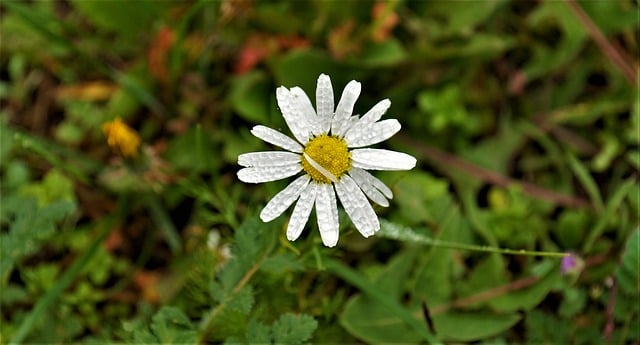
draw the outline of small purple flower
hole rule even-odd
[[[573,252],[569,252],[568,254],[562,258],[561,265],[561,272],[563,275],[572,274],[570,275],[579,274],[583,267],[584,267],[584,263],[582,259]]]

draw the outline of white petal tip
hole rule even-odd
[[[252,183],[248,178],[246,174],[246,169],[242,169],[237,172],[237,176],[240,181],[247,183]]]
[[[416,166],[417,162],[416,158],[410,156],[411,158],[411,160],[408,160],[407,165],[410,166],[407,170],[412,169]]]
[[[299,236],[294,236],[291,234],[287,233],[286,236],[288,240],[292,242],[296,240],[298,237]]]
[[[327,247],[331,248],[336,246],[337,242],[337,240],[334,242],[327,242],[323,240],[324,245]]]
[[[266,223],[272,221],[272,220],[276,218],[274,218],[267,215],[263,212],[261,212],[259,216],[262,221]]]
[[[328,247],[335,247],[338,241],[338,234],[337,232],[335,233],[327,233],[321,234],[323,244]]]

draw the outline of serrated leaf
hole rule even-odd
[[[165,306],[153,316],[151,323],[148,330],[144,329],[134,331],[134,341],[140,343],[162,343],[166,344],[173,343],[194,343],[196,339],[196,331],[194,326],[186,315],[178,308],[169,306]]]
[[[280,318],[272,325],[272,335],[275,343],[292,344],[301,344],[310,339],[314,331],[317,327],[317,321],[312,316],[304,314],[299,314],[297,315],[288,313],[280,316]]]
[[[74,205],[68,201],[58,201],[52,202],[47,205],[39,206],[36,200],[32,198],[14,197],[9,197],[2,200],[1,215],[1,223],[10,224],[8,232],[0,234],[0,277],[0,281],[4,281],[16,261],[37,251],[41,244],[54,235],[57,229],[57,224],[74,210]]]
[[[262,323],[255,320],[251,320],[247,326],[246,339],[249,344],[261,344],[270,343],[272,338],[271,331],[271,327],[267,326]]]
[[[253,290],[251,285],[245,286],[229,300],[227,306],[232,309],[237,311],[243,314],[248,314],[253,306],[255,301],[254,302]]]
[[[235,287],[243,277],[254,265],[258,264],[266,258],[266,253],[272,245],[275,239],[273,233],[266,233],[265,226],[260,223],[254,217],[250,217],[235,233],[235,242],[232,247],[232,259],[222,268],[213,282],[210,288],[213,297],[219,302],[230,295]]]

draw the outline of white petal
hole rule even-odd
[[[375,177],[365,170],[353,166],[349,173],[352,177],[354,176],[358,176],[358,178],[366,181],[378,190],[383,193],[384,196],[389,199],[393,199],[393,193],[382,181]]]
[[[371,170],[409,170],[416,166],[416,159],[408,154],[381,149],[363,148],[365,149],[356,149],[351,151],[352,161],[354,167]]]
[[[302,144],[306,144],[309,138],[310,130],[306,117],[303,112],[298,109],[297,100],[292,96],[291,92],[281,85],[276,91],[276,96],[278,105],[287,124],[295,138]]]
[[[268,166],[277,166],[292,165],[301,161],[301,156],[297,153],[277,151],[265,151],[263,152],[254,152],[242,154],[238,157],[238,164],[245,167]]]
[[[337,136],[341,138],[344,138],[345,133],[347,133],[353,126],[359,122],[359,119],[357,115],[355,115],[348,118],[342,122],[342,124],[338,130],[332,133],[332,134]]]
[[[300,195],[304,189],[309,183],[310,179],[307,174],[298,178],[277,194],[270,200],[260,213],[260,217],[264,222],[268,222],[280,216]]]
[[[280,166],[272,167],[274,166],[260,167],[250,167],[244,168],[238,171],[237,175],[240,180],[247,183],[260,183],[278,180],[295,175],[302,170],[302,165],[299,163],[286,166]]]
[[[284,134],[278,131],[262,125],[254,126],[251,132],[253,135],[264,141],[282,148],[292,152],[296,152],[300,153],[303,151],[303,147],[298,143]]]
[[[400,123],[395,119],[390,119],[373,123],[366,123],[364,124],[360,121],[357,123],[346,133],[345,138],[349,147],[361,147],[375,144],[386,140],[398,132],[401,127]]]
[[[380,225],[377,217],[371,205],[364,194],[350,176],[344,175],[335,185],[336,192],[346,212],[357,229],[364,237],[368,237],[372,235],[380,229]]]
[[[352,168],[349,174],[364,193],[371,200],[379,205],[384,207],[388,207],[389,203],[386,197],[365,178],[360,174],[353,172],[357,170],[360,171],[365,171],[358,168]]]
[[[391,104],[390,99],[384,99],[379,102],[366,113],[362,116],[362,120],[366,122],[375,122],[379,120],[382,116],[387,111]]]
[[[331,127],[332,133],[339,133],[346,120],[352,115],[354,106],[356,101],[360,94],[361,90],[361,84],[353,79],[346,85],[340,100],[336,108],[333,119]]]
[[[316,199],[316,211],[318,226],[322,240],[325,246],[334,247],[337,243],[339,235],[339,226],[337,204],[335,193],[331,184],[326,184],[322,183],[318,185],[318,189]]]
[[[317,189],[317,183],[309,183],[302,192],[298,201],[295,206],[288,225],[286,235],[287,233],[287,239],[294,242],[300,235],[310,215],[316,197]]]
[[[318,77],[316,92],[316,103],[317,115],[319,118],[323,132],[328,134],[331,124],[331,119],[334,113],[334,96],[330,78],[326,74],[322,74]]]
[[[300,87],[295,87],[290,90],[290,92],[295,109],[300,113],[299,116],[305,118],[308,126],[308,129],[312,134],[317,135],[324,133],[322,130],[320,122],[317,116],[316,117],[316,112],[309,98],[306,94]]]

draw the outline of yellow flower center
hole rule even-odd
[[[351,157],[346,142],[342,139],[324,134],[310,140],[303,151],[302,164],[304,171],[309,175],[317,182],[328,183],[334,182],[341,176],[351,168]]]

